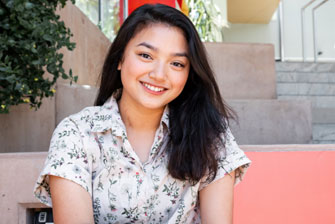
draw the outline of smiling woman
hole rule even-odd
[[[233,186],[240,181],[249,165],[250,161],[236,143],[227,123],[232,113],[224,103],[205,54],[204,48],[194,27],[186,16],[174,8],[158,4],[156,5],[145,5],[135,10],[124,23],[113,43],[105,60],[101,77],[101,83],[95,107],[89,107],[78,113],[65,118],[57,127],[52,138],[48,158],[35,187],[35,195],[44,203],[53,207],[55,223],[221,223],[232,223]]]
[[[189,64],[187,56],[187,43],[182,31],[178,28],[169,26],[165,24],[154,24],[140,31],[134,38],[129,41],[125,50],[123,58],[118,67],[121,72],[121,80],[123,84],[123,90],[120,102],[120,106],[127,104],[137,108],[138,111],[143,110],[142,108],[149,109],[158,110],[162,113],[166,105],[180,95],[184,87],[188,77],[189,69]]]

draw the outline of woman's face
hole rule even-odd
[[[190,66],[188,58],[188,49],[187,42],[182,32],[179,28],[169,26],[165,24],[152,24],[143,29],[132,38],[127,45],[125,50],[123,59],[119,64],[118,69],[121,70],[121,78],[123,86],[123,90],[121,100],[126,100],[127,104],[132,104],[138,108],[155,109],[159,109],[163,110],[166,105],[177,97],[182,92],[188,77]]]

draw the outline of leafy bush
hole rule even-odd
[[[223,42],[223,28],[225,25],[223,22],[222,14],[219,8],[214,4],[213,0],[186,0],[187,4],[190,10],[189,15],[190,20],[192,21],[196,28],[199,34],[202,41],[213,42]]]
[[[77,77],[72,75],[71,68],[67,74],[63,68],[63,54],[59,53],[60,48],[65,47],[69,50],[75,49],[75,43],[70,42],[70,37],[73,36],[70,30],[66,28],[64,22],[60,20],[60,16],[55,14],[56,9],[59,4],[62,8],[66,5],[66,0],[0,0],[0,113],[9,113],[10,106],[21,104],[28,104],[37,110],[41,106],[42,98],[53,96],[55,92],[54,85],[59,77],[70,80],[70,83],[77,81]],[[44,72],[48,70],[49,76]],[[74,3],[75,0],[70,0]]]

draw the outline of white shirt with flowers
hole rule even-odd
[[[112,96],[103,106],[89,107],[76,114],[67,117],[57,126],[52,137],[48,156],[43,169],[34,188],[34,194],[44,204],[52,207],[48,179],[48,175],[53,175],[68,179],[82,186],[90,195],[92,199],[95,223],[143,223],[147,224],[166,223],[200,223],[198,196],[199,191],[208,185],[208,182],[200,182],[193,186],[186,181],[181,181],[170,176],[167,169],[167,156],[164,151],[167,142],[169,122],[167,106],[164,112],[147,162],[142,163],[132,148],[127,138],[126,130],[121,118],[116,100]],[[236,185],[242,178],[251,162],[237,145],[229,129],[226,144],[226,154],[222,152],[219,161],[219,169],[214,181],[221,178],[226,174],[236,169]]]

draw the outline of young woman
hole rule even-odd
[[[250,161],[236,143],[227,123],[231,113],[221,98],[219,90],[208,62],[204,48],[194,27],[188,18],[176,9],[158,4],[156,5],[145,5],[135,10],[123,24],[107,55],[102,72],[100,89],[94,107],[89,107],[64,119],[58,126],[53,135],[47,160],[35,188],[35,196],[46,204],[53,207],[55,224],[76,223],[184,223],[232,224],[233,187],[242,177],[249,165]]]

